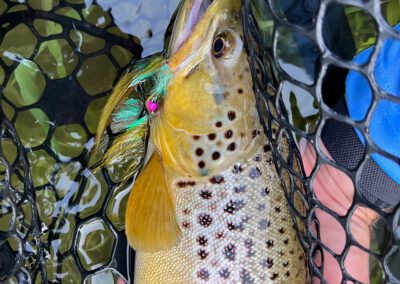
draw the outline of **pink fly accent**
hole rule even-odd
[[[155,102],[149,100],[148,102],[147,100],[147,106],[148,110],[152,113],[156,111],[158,107],[158,104],[159,103]]]

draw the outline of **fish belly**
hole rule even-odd
[[[135,283],[306,283],[307,268],[305,255],[299,243],[280,182],[272,160],[272,155],[267,147],[261,147],[248,160],[234,165],[224,172],[205,181],[178,180],[174,188],[175,194],[174,199],[177,218],[182,231],[180,242],[169,250],[152,253],[138,253],[136,261]]]

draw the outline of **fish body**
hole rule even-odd
[[[306,283],[305,257],[297,237],[278,175],[274,167],[270,148],[259,121],[249,65],[243,43],[241,8],[240,0],[188,0],[182,5],[172,37],[168,57],[153,64],[160,72],[136,73],[130,85],[125,84],[124,90],[144,80],[146,74],[155,74],[153,81],[165,83],[165,89],[155,88],[146,103],[149,115],[141,125],[148,125],[149,131],[148,155],[131,191],[126,211],[126,234],[129,242],[136,251],[135,283]],[[123,95],[115,94],[110,100],[101,125],[105,125],[109,112],[125,99]],[[129,134],[138,130],[129,130],[123,143],[115,143],[126,155],[129,144]]]

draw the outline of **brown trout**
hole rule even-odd
[[[119,161],[116,156],[128,157],[137,155],[130,148],[133,144],[142,149],[147,140],[137,138],[149,129],[146,160],[136,159],[130,167],[134,172],[144,162],[131,191],[126,212],[126,234],[129,242],[136,251],[135,283],[306,283],[305,255],[299,243],[280,182],[272,160],[271,148],[259,122],[249,65],[243,43],[241,8],[240,0],[188,0],[182,4],[174,29],[167,58],[163,59],[151,58],[138,74],[134,72],[124,78],[107,104],[98,131],[102,134],[106,124],[112,120],[110,113],[119,108],[120,113],[133,112],[136,116],[141,111],[123,110],[129,88],[138,88],[156,68],[159,75],[153,76],[152,82],[157,85],[153,94],[146,97],[147,116],[130,126],[124,138],[116,141],[106,155],[104,164]],[[136,107],[131,103],[125,103],[124,107]]]

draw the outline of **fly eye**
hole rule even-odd
[[[228,31],[218,35],[214,40],[212,46],[212,53],[215,58],[231,58],[236,48],[236,42],[237,38],[229,31]]]

